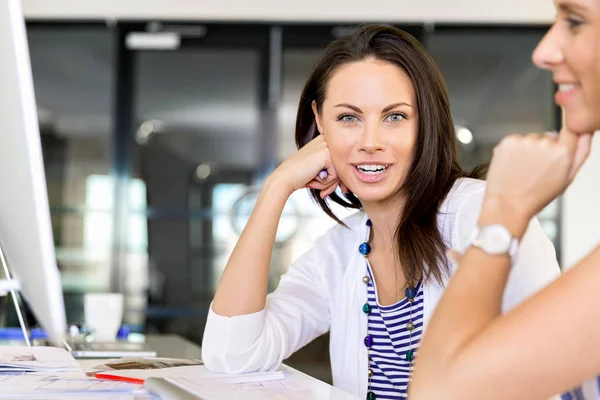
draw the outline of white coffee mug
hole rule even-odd
[[[84,311],[85,325],[92,335],[94,340],[104,342],[111,341],[115,341],[119,329],[121,325],[123,316],[124,300],[123,295],[119,293],[86,293],[84,297]]]

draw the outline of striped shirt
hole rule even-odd
[[[586,382],[580,386],[573,389],[568,392],[564,393],[561,397],[562,400],[596,400],[600,399],[600,377],[595,378]]]
[[[374,392],[377,399],[407,399],[407,389],[413,363],[406,361],[405,357],[407,350],[412,349],[415,356],[422,336],[423,320],[423,289],[420,281],[417,287],[417,292],[412,307],[412,321],[415,326],[411,336],[405,325],[411,320],[411,305],[406,297],[397,303],[389,306],[382,306],[378,304],[376,285],[369,263],[367,261],[367,272],[370,278],[367,288],[367,298],[372,310],[368,317],[368,334],[373,337],[373,343],[369,351],[370,367],[373,371],[373,375],[370,380],[370,390]]]

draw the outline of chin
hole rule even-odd
[[[598,113],[593,110],[587,110],[583,108],[578,108],[576,109],[566,109],[565,112],[566,117],[565,122],[567,128],[576,134],[580,134],[592,132],[600,130],[600,117]]]
[[[354,194],[363,204],[366,203],[382,202],[388,200],[392,197],[392,193],[388,191],[378,190],[363,190],[356,191],[352,191]]]

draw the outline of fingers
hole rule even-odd
[[[330,185],[321,191],[320,196],[323,200],[324,199],[333,193],[337,189],[338,185],[338,183],[337,182],[330,184]]]
[[[571,168],[569,172],[568,178],[570,182],[572,181],[584,162],[588,157],[591,147],[592,133],[578,134],[571,131],[565,126],[561,131],[558,137],[558,143],[566,149],[571,159]]]
[[[326,185],[318,180],[315,179],[307,183],[305,187],[309,189],[319,190],[323,190],[327,185]]]
[[[572,181],[584,162],[587,158],[590,152],[591,146],[592,137],[592,133],[578,135],[575,152],[573,157],[573,161],[571,169],[569,176],[569,180]]]
[[[558,137],[558,142],[566,148],[567,148],[570,154],[574,154],[576,149],[579,135],[571,131],[570,131],[566,126],[562,128]]]
[[[313,180],[327,186],[334,180],[337,180],[337,176],[335,173],[335,169],[334,171],[331,167],[331,171],[326,168],[323,168],[317,175]]]
[[[339,180],[336,179],[326,183],[323,183],[315,179],[307,184],[306,187],[310,189],[319,190],[320,192],[320,197],[324,199],[328,196],[333,193],[340,184]]]
[[[545,134],[511,135],[504,138],[494,151],[487,177],[488,185],[486,191],[487,196],[504,203],[504,208],[511,210],[520,215],[527,217],[531,217],[535,215],[552,200],[564,192],[573,179],[590,152],[591,134],[578,135],[563,128],[559,135],[553,134]]]
[[[324,198],[333,193],[338,186],[340,186],[342,191],[347,192],[345,185],[341,187],[341,182],[338,178],[335,170],[333,166],[329,166],[322,169],[313,180],[306,185],[306,187],[322,191],[321,197]],[[332,185],[334,187],[331,189]]]
[[[332,194],[337,188],[339,186],[343,193],[348,193],[349,191],[348,187],[337,178],[329,177],[323,181],[320,177],[317,177],[306,185],[307,188],[321,191],[320,196],[323,199]]]
[[[497,147],[502,150],[506,147],[519,147],[524,145],[528,142],[533,143],[537,142],[543,144],[547,149],[556,148],[557,145],[565,149],[568,157],[573,163],[573,168],[572,172],[573,176],[579,169],[588,156],[590,150],[592,134],[576,134],[570,131],[565,126],[559,134],[552,132],[542,135],[536,133],[532,133],[525,135],[512,135],[505,137]]]
[[[569,181],[571,182],[588,156],[591,148],[591,143],[593,132],[581,134],[577,134],[569,130],[565,123],[559,137],[559,142],[563,144],[568,148],[569,152],[572,156],[572,163],[569,175]],[[565,111],[563,107],[562,111],[564,116]]]

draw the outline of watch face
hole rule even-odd
[[[482,247],[485,251],[491,254],[505,254],[509,252],[511,244],[512,238],[510,234],[503,225],[490,225],[481,228],[480,237],[479,239]]]

